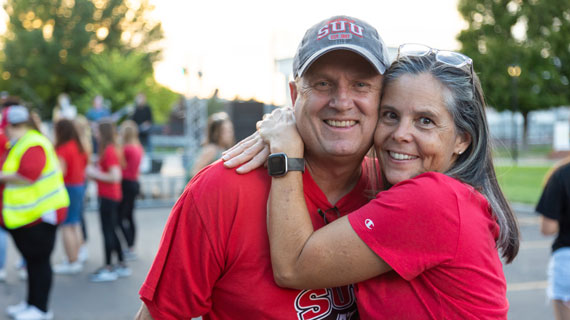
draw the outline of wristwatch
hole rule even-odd
[[[290,171],[299,171],[304,172],[305,168],[304,158],[290,158],[284,153],[274,153],[269,156],[268,161],[268,172],[270,176],[277,177],[286,175]]]

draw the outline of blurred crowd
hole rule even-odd
[[[140,188],[138,181],[141,161],[146,149],[150,148],[149,132],[153,122],[152,113],[143,93],[137,95],[134,109],[113,114],[104,104],[104,98],[99,95],[94,98],[92,106],[85,115],[79,113],[66,93],[60,94],[52,115],[52,127],[43,124],[38,113],[28,109],[21,100],[4,93],[0,97],[1,120],[0,125],[0,205],[2,209],[0,217],[0,282],[6,281],[6,269],[9,264],[6,260],[7,237],[11,236],[20,256],[14,263],[19,269],[19,277],[27,282],[27,295],[20,303],[10,306],[5,310],[7,315],[17,320],[52,319],[53,314],[49,307],[49,298],[54,274],[77,276],[82,273],[84,263],[88,258],[87,246],[88,236],[84,216],[84,207],[86,183],[96,183],[99,208],[100,225],[104,243],[104,260],[99,268],[88,275],[91,282],[110,282],[132,274],[127,262],[137,259],[135,248],[136,228],[134,211],[136,198]],[[59,230],[66,258],[52,266],[51,257]]]

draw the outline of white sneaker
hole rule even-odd
[[[83,244],[79,249],[78,254],[78,261],[82,263],[86,261],[87,261],[88,257],[88,252],[87,245]]]
[[[92,282],[107,282],[114,281],[118,279],[118,275],[114,270],[110,270],[105,267],[102,267],[93,273],[89,276],[89,280]]]
[[[83,265],[78,261],[72,262],[74,263],[65,262],[58,264],[53,267],[53,271],[55,274],[68,275],[77,274],[81,272],[83,268]]]
[[[5,282],[6,280],[7,274],[5,269],[0,269],[0,282]]]
[[[44,312],[32,305],[30,305],[24,310],[20,312],[15,314],[14,319],[17,320],[49,320],[53,319],[53,313],[48,311],[49,312]]]
[[[122,265],[117,265],[114,269],[113,271],[118,275],[118,277],[124,278],[125,277],[129,277],[132,273],[131,269],[126,266]]]
[[[21,302],[15,305],[8,306],[6,309],[6,314],[10,316],[10,317],[14,317],[16,314],[21,312],[27,309],[28,307],[28,305],[26,301],[21,301]]]

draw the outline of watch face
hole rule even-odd
[[[285,156],[281,154],[273,154],[275,155],[271,155],[268,159],[268,164],[269,174],[273,176],[275,176],[282,175],[286,173],[286,165]]]

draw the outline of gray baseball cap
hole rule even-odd
[[[11,124],[18,124],[26,122],[29,120],[29,113],[26,107],[19,105],[13,105],[8,108],[7,115],[7,122]]]
[[[384,74],[390,63],[387,49],[385,44],[374,27],[361,20],[347,16],[341,15],[326,19],[318,23],[307,30],[297,50],[293,63],[293,71],[294,77],[302,76],[312,63],[326,53],[337,50],[348,50],[359,54],[368,60],[376,69],[380,74]]]

